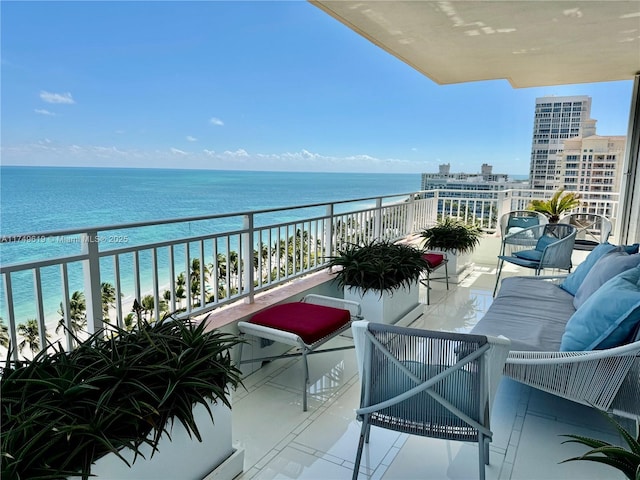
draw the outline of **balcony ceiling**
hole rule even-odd
[[[631,80],[640,69],[640,1],[578,1],[458,1],[393,1],[311,0],[312,3],[350,28],[439,84],[448,84],[506,78],[514,88],[624,80]]]

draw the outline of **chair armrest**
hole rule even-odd
[[[352,319],[362,319],[361,311],[361,307],[359,303],[354,301],[321,295],[315,294],[307,294],[302,300],[302,302],[347,310],[350,312]]]

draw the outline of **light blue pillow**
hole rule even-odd
[[[616,246],[609,243],[604,243],[598,245],[591,251],[583,262],[579,264],[573,272],[567,276],[567,277],[560,286],[562,289],[575,296],[576,292],[591,269],[599,259],[607,253],[613,250]]]
[[[625,271],[640,265],[640,254],[629,255],[623,250],[616,248],[599,259],[588,273],[575,295],[573,302],[574,307],[577,309],[597,290],[605,283],[612,278]]]
[[[620,274],[608,281],[587,299],[584,303],[572,316],[567,323],[561,342],[560,351],[579,351],[610,348],[620,345],[631,336],[640,320],[640,265]]]
[[[542,251],[535,249],[533,250],[524,250],[516,252],[513,253],[513,255],[519,258],[522,258],[527,260],[538,261],[542,258]]]
[[[539,261],[541,260],[543,252],[547,246],[559,240],[553,236],[543,235],[537,240],[536,246],[534,250],[525,250],[513,253],[515,256],[521,258],[528,260]]]

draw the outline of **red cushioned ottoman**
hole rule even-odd
[[[444,261],[445,257],[443,254],[426,253],[422,257],[428,264],[431,269],[433,269],[440,265],[443,261]]]
[[[340,329],[350,322],[350,312],[347,310],[308,303],[295,302],[276,305],[256,314],[251,318],[250,323],[272,328],[296,334],[308,345],[312,344]]]

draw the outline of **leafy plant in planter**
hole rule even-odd
[[[363,245],[359,244],[349,244],[338,250],[337,255],[329,257],[328,264],[330,268],[338,267],[334,273],[339,286],[345,288],[361,288],[363,294],[371,290],[375,291],[392,293],[396,290],[404,287],[408,288],[419,280],[421,274],[428,266],[426,262],[422,257],[422,251],[410,245],[393,243],[388,241],[373,241]]]
[[[207,401],[222,402],[229,407],[228,390],[241,384],[240,371],[232,364],[229,349],[241,341],[236,337],[214,331],[205,332],[205,322],[197,325],[168,317],[152,324],[143,322],[130,332],[114,327],[115,335],[106,338],[100,330],[69,353],[53,345],[41,351],[33,360],[7,361],[1,373],[0,385],[2,392],[1,431],[2,479],[54,479],[72,477],[89,478],[92,462],[112,451],[126,462],[117,451],[127,446],[140,455],[139,447],[146,443],[154,449],[173,421],[179,421],[189,433],[202,441],[191,410],[196,404],[203,404],[213,419]]]
[[[545,214],[549,219],[549,223],[558,223],[559,220],[562,213],[572,210],[580,205],[580,194],[573,192],[566,192],[562,189],[554,194],[550,200],[532,200],[527,209],[532,210]]]
[[[482,236],[482,232],[480,228],[474,225],[467,224],[451,217],[447,217],[437,223],[435,226],[423,229],[419,234],[423,239],[423,245],[426,249],[435,250],[451,251],[455,254],[471,253],[479,244]]]
[[[631,480],[640,480],[640,435],[635,439],[616,421],[610,416],[604,412],[601,412],[614,426],[618,432],[622,435],[629,448],[627,449],[621,446],[613,445],[603,441],[577,435],[562,435],[571,438],[562,443],[567,443],[571,442],[583,444],[592,449],[581,456],[572,458],[565,460],[561,463],[572,461],[583,460],[592,461],[609,465],[621,471],[625,476]]]

